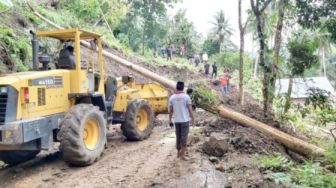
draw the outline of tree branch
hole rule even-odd
[[[272,0],[268,0],[267,2],[263,4],[263,6],[260,10],[259,12],[261,13],[265,10]]]
[[[250,0],[250,2],[252,10],[256,16],[258,14],[254,1],[255,0]]]
[[[333,128],[329,130],[335,142],[336,142],[336,137],[334,133],[333,132],[335,129],[336,131],[336,127],[334,128]]]
[[[250,21],[252,21],[251,15],[250,18],[249,16],[245,23],[243,29],[245,31],[247,26]]]
[[[239,13],[238,17],[239,29],[242,30],[243,30],[242,22],[241,15],[241,0],[238,0],[238,15]]]

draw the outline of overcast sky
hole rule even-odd
[[[202,34],[205,38],[207,34],[213,26],[210,21],[214,21],[214,17],[215,13],[222,9],[224,11],[225,15],[229,20],[229,22],[234,30],[234,35],[232,38],[233,42],[238,45],[239,43],[238,15],[238,0],[183,0],[183,2],[176,5],[173,10],[169,10],[168,14],[172,15],[178,10],[182,8],[187,10],[186,15],[189,20],[193,22],[196,29],[199,33],[203,33]],[[246,12],[250,5],[249,0],[242,0],[243,18],[243,23],[246,19]],[[251,40],[247,40],[251,37],[247,36],[246,39],[246,49],[250,51],[251,45]]]

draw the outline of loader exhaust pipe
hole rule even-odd
[[[30,31],[30,34],[32,34],[32,41],[31,39],[32,45],[32,54],[33,66],[33,70],[37,71],[38,69],[39,71],[39,61],[38,57],[39,47],[39,43],[37,39],[36,34],[32,31]]]

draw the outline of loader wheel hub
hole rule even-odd
[[[85,124],[84,130],[83,133],[83,140],[85,145],[87,149],[91,150],[95,149],[95,148],[99,142],[100,134],[100,128],[98,123],[97,120],[93,119],[89,119]]]
[[[140,131],[144,131],[148,126],[149,119],[148,118],[148,114],[146,110],[144,109],[140,109],[137,115],[136,120],[137,127]]]

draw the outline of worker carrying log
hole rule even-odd
[[[184,92],[184,82],[183,82],[178,81],[176,85],[176,90],[175,94],[172,95],[169,100],[169,124],[172,128],[175,123],[176,144],[177,154],[178,158],[180,158],[184,160],[189,160],[188,156],[187,155],[187,142],[189,130],[189,125],[194,126],[194,118],[192,110],[192,102],[190,96],[185,93]],[[173,124],[172,117],[174,117],[174,122]]]

